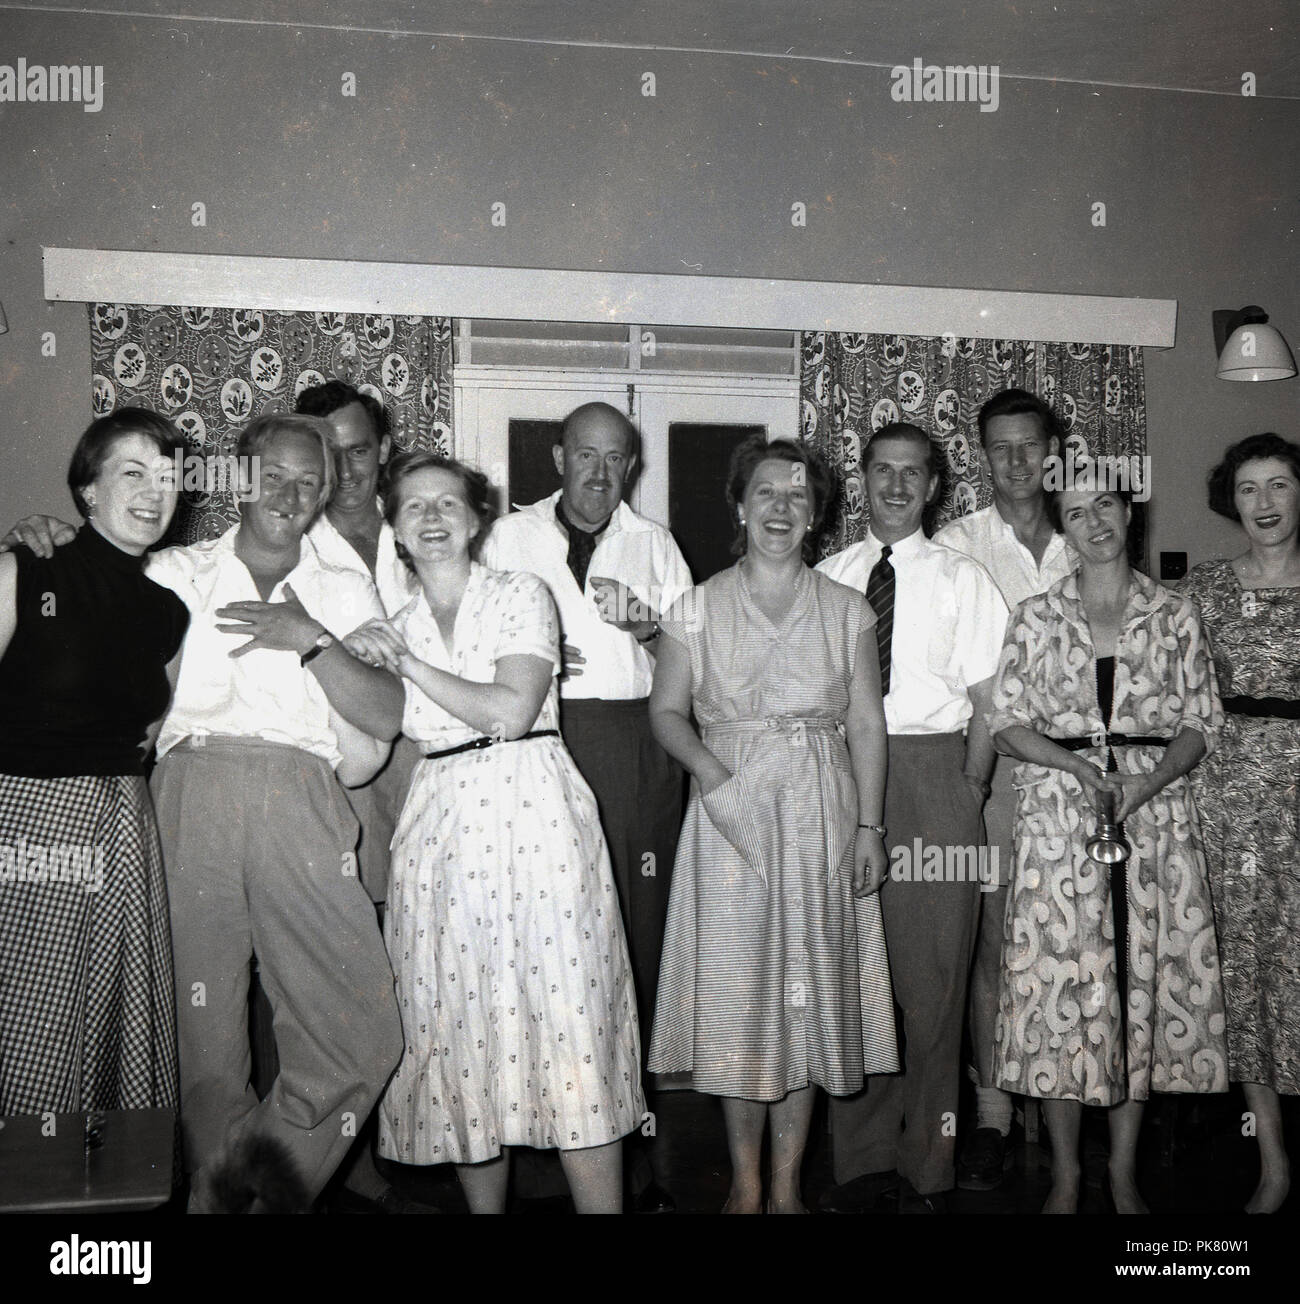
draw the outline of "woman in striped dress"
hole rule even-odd
[[[799,1178],[816,1086],[842,1096],[860,1091],[866,1074],[898,1071],[891,992],[877,891],[888,868],[880,821],[887,743],[871,609],[863,596],[810,569],[804,561],[829,497],[830,477],[807,449],[791,441],[755,439],[737,448],[728,475],[727,498],[737,525],[740,562],[692,591],[664,621],[650,710],[655,737],[694,777],[675,865],[649,1068],[656,1073],[689,1074],[693,1088],[722,1097],[733,1172],[725,1212],[754,1213],[762,1207],[760,1164],[764,1126],[772,1126],[770,1212],[803,1212]]]
[[[166,669],[182,642],[189,616],[178,597],[144,577],[145,552],[168,530],[177,499],[172,457],[184,445],[169,422],[149,410],[126,408],[91,423],[74,451],[67,482],[85,522],[71,539],[42,557],[24,547],[0,556],[0,1115],[178,1106],[173,976],[166,896],[155,816],[144,777],[145,758],[171,694]]]

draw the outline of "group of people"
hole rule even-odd
[[[221,1165],[252,1137],[277,1144],[310,1202],[337,1171],[363,1207],[400,1211],[370,1152],[408,1164],[453,1163],[472,1212],[505,1210],[512,1150],[556,1151],[578,1211],[668,1210],[651,1084],[720,1096],[733,1171],[725,1212],[805,1212],[799,1178],[818,1086],[829,1095],[835,1182],[824,1210],[941,1213],[954,1185],[985,1190],[1001,1181],[1016,1095],[1042,1098],[1053,1150],[1049,1212],[1078,1208],[1082,1106],[1110,1111],[1109,1189],[1117,1212],[1143,1212],[1135,1155],[1144,1102],[1154,1093],[1219,1092],[1240,1081],[1255,1117],[1262,1173],[1248,1209],[1275,1211],[1289,1191],[1279,1095],[1300,1093],[1300,445],[1266,434],[1233,444],[1210,476],[1210,507],[1242,525],[1249,548],[1168,590],[1129,566],[1127,494],[1094,480],[1048,493],[1044,468],[1065,446],[1048,404],[1019,389],[992,396],[978,416],[993,503],[926,537],[944,454],[916,425],[883,426],[863,450],[870,528],[864,540],[812,567],[814,544],[837,496],[826,466],[802,441],[756,437],[738,446],[721,492],[739,561],[696,587],[670,533],[626,505],[640,452],[635,427],[612,406],[588,403],[568,415],[554,452],[560,490],[494,521],[486,478],[448,456],[391,452],[378,402],[335,380],[244,429],[236,453],[260,492],[243,494],[239,524],[218,540],[157,550],[176,508],[174,428],[154,412],[125,408],[90,425],[67,475],[83,526],[29,517],[0,552],[0,843],[24,847],[25,867],[0,881],[0,1114],[162,1106],[179,1109],[191,1210],[220,1209]],[[262,1100],[251,1086],[248,990],[253,958],[273,1012],[278,1074]],[[964,1043],[971,1047],[977,1114],[956,1153]],[[105,848],[97,889],[67,871],[69,847]],[[519,1164],[519,1182],[545,1185],[546,1168]]]

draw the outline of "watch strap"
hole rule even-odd
[[[333,635],[324,630],[317,638],[312,647],[305,653],[300,656],[300,665],[305,666],[314,658],[333,645],[336,641]]]

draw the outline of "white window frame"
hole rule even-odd
[[[533,368],[478,367],[471,365],[453,369],[457,445],[461,456],[484,471],[508,500],[508,443],[500,396],[513,393],[534,398],[533,415],[557,420],[579,403],[599,398],[628,413],[629,386],[632,398],[630,417],[641,432],[643,467],[631,497],[632,508],[663,524],[668,524],[668,424],[673,421],[707,422],[766,425],[771,437],[798,435],[799,381],[797,377],[701,375],[697,372],[637,372],[625,370],[557,370]]]

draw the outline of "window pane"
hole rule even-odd
[[[509,422],[508,451],[508,481],[510,502],[503,507],[508,511],[514,510],[516,504],[529,505],[553,493],[560,488],[560,477],[555,468],[552,448],[560,439],[562,420],[511,418]]]
[[[764,426],[703,423],[669,423],[669,504],[671,529],[698,584],[736,561],[729,550],[734,536],[725,500],[726,473],[733,449],[750,435],[767,433]]]

